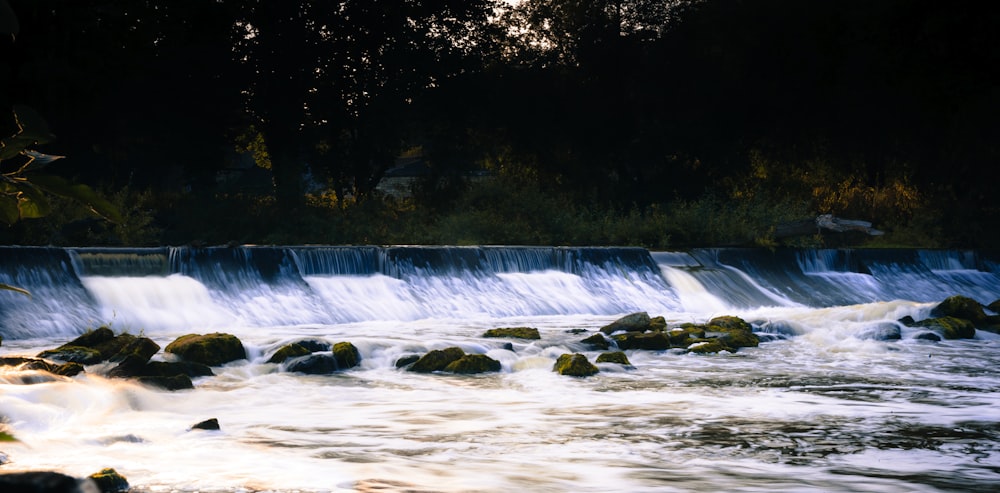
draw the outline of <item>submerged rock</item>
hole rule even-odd
[[[859,332],[857,337],[860,339],[864,339],[882,341],[892,341],[901,339],[902,335],[900,326],[894,323],[886,322],[865,329]]]
[[[215,418],[211,418],[197,423],[191,427],[191,430],[220,430],[220,426],[218,420]]]
[[[65,345],[58,348],[42,351],[37,357],[66,362],[73,362],[85,365],[91,365],[103,362],[103,358],[99,350],[83,346]]]
[[[540,338],[540,334],[537,328],[525,327],[508,327],[506,328],[496,328],[487,330],[482,337],[494,338],[499,337],[505,337],[536,340]]]
[[[6,473],[0,474],[0,491],[14,493],[80,493],[80,481],[70,476],[55,472],[21,472],[19,473]]]
[[[552,370],[562,375],[582,377],[590,376],[598,373],[599,369],[594,365],[588,361],[585,355],[578,353],[571,354],[563,354],[559,356]]]
[[[394,364],[396,368],[403,368],[409,366],[417,361],[422,357],[419,355],[407,355],[401,357],[396,360]]]
[[[136,381],[142,384],[151,386],[171,391],[193,389],[194,387],[192,380],[186,375],[172,375],[170,376],[140,376],[135,378]]]
[[[946,339],[967,339],[975,337],[975,326],[970,320],[947,316],[937,318],[927,319],[915,322],[914,326],[922,327],[934,330],[939,333]]]
[[[293,372],[316,375],[325,375],[335,373],[339,368],[337,362],[333,354],[312,354],[292,359],[286,362],[286,371]]]
[[[203,335],[197,334],[190,334],[182,336],[166,346],[165,351],[179,356],[185,360],[204,364],[210,366],[219,366],[226,363],[246,358],[246,351],[240,340],[233,335],[222,333],[212,333]]]
[[[732,352],[731,348],[718,339],[709,339],[693,343],[687,349],[688,353],[701,354],[709,354],[718,353],[724,351],[728,351]]]

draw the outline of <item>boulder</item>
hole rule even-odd
[[[715,317],[709,321],[706,328],[706,338],[714,337],[720,340],[730,351],[734,351],[742,347],[757,347],[759,344],[759,339],[752,331],[752,326],[748,323],[738,317],[731,316]],[[713,332],[717,334],[710,334]]]
[[[124,342],[113,355],[107,358],[112,362],[119,362],[124,360],[127,356],[134,355],[147,361],[160,351],[160,346],[154,341],[146,337],[136,337],[125,334],[116,337],[117,341]]]
[[[951,317],[968,320],[975,326],[985,325],[986,319],[986,315],[981,304],[974,300],[965,296],[956,295],[947,298],[931,310],[931,316],[936,318],[947,317]]]
[[[505,328],[496,328],[487,330],[482,337],[492,338],[503,337],[535,340],[540,339],[540,334],[537,328],[525,327],[509,327]]]
[[[669,338],[671,345],[675,347],[687,347],[696,339],[701,339],[705,337],[705,328],[699,325],[687,323],[677,327],[673,328],[666,332]]]
[[[586,344],[594,348],[604,350],[608,349],[610,347],[610,343],[603,333],[596,333],[582,340],[581,343]]]
[[[315,375],[323,375],[335,373],[339,368],[338,363],[332,354],[322,353],[315,353],[309,355],[298,357],[287,361],[285,365],[287,371]]]
[[[688,346],[687,350],[689,353],[700,354],[707,354],[718,353],[724,351],[728,351],[732,352],[732,349],[722,341],[718,339],[708,339],[696,342]]]
[[[860,331],[857,336],[860,339],[866,340],[889,341],[899,340],[902,336],[900,326],[895,323],[888,322],[884,322],[871,327],[868,327]]]
[[[660,332],[650,332],[646,333],[638,332],[627,332],[623,334],[617,334],[611,337],[616,343],[617,347],[622,350],[634,349],[657,350],[665,350],[671,348],[671,342],[669,337],[666,333]]]
[[[199,429],[202,430],[220,430],[220,426],[218,421],[215,417],[207,420],[202,421],[192,426],[191,430]]]
[[[51,371],[57,375],[68,377],[72,377],[84,372],[85,370],[83,366],[79,363],[73,362],[67,362],[52,369]]]
[[[615,332],[624,331],[630,331],[643,332],[650,330],[652,321],[647,312],[637,312],[622,317],[607,325],[600,328],[600,332],[610,335]]]
[[[400,357],[396,360],[395,364],[394,364],[396,368],[403,368],[409,366],[417,361],[422,357],[419,355],[408,355]]]
[[[501,363],[483,354],[467,354],[448,364],[443,371],[460,374],[473,374],[489,372],[496,372],[501,370]]]
[[[79,363],[85,365],[90,365],[99,363],[104,360],[99,350],[84,346],[64,345],[58,348],[44,351],[38,354],[38,357],[59,361]]]
[[[297,344],[305,348],[314,353],[317,352],[330,351],[332,347],[332,344],[326,341],[318,339],[303,339],[295,342],[294,344]]]
[[[355,367],[359,364],[361,357],[360,353],[356,347],[350,342],[339,342],[334,344],[331,350],[339,371]]]
[[[970,320],[947,316],[943,317],[922,320],[915,323],[915,326],[928,328],[940,333],[946,339],[966,339],[975,337],[975,326]]]
[[[97,486],[101,493],[125,493],[130,490],[130,486],[126,478],[120,474],[113,468],[105,468],[98,472],[89,476],[89,478]]]
[[[598,363],[614,363],[623,365],[627,366],[631,366],[631,364],[627,357],[625,353],[621,351],[617,351],[613,352],[606,352],[601,354],[597,356],[596,361]]]
[[[922,340],[927,341],[938,342],[942,340],[941,336],[936,333],[932,332],[923,332],[914,337],[917,340]]]
[[[226,363],[246,358],[246,351],[240,340],[233,335],[222,333],[212,333],[203,335],[197,334],[189,334],[180,337],[166,346],[165,351],[176,355],[185,360],[204,364],[210,366],[219,366]]]
[[[292,344],[287,344],[281,347],[268,359],[268,363],[280,363],[284,362],[288,359],[307,355],[312,353],[312,351],[298,343],[290,343]]]
[[[588,361],[585,355],[577,353],[571,354],[563,354],[558,357],[556,362],[553,367],[553,370],[561,375],[584,377],[593,375],[598,373],[599,369],[594,365]]]
[[[139,383],[171,391],[178,390],[193,389],[194,387],[190,377],[183,375],[174,375],[170,376],[140,376],[135,379]]]
[[[450,347],[440,350],[432,350],[421,357],[408,368],[408,371],[423,373],[428,373],[436,371],[442,371],[450,364],[465,355],[464,351],[457,347]]]
[[[107,343],[115,339],[115,335],[111,329],[106,326],[102,326],[96,329],[88,331],[64,345],[71,346],[78,346],[94,348],[102,344]]]
[[[41,471],[42,472],[25,472],[0,474],[0,491],[14,493],[79,493],[81,489],[79,481],[75,478],[61,473]]]

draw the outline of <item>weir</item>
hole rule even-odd
[[[467,247],[386,246],[244,246],[238,247],[90,248],[0,247],[0,282],[28,289],[33,297],[0,291],[0,335],[8,339],[77,334],[105,323],[118,323],[140,330],[226,328],[447,318],[561,315],[615,315],[645,310],[653,314],[718,312],[766,307],[831,307],[899,300],[933,302],[958,293],[987,304],[1000,298],[1000,271],[996,257],[978,252],[953,250],[697,249],[679,252],[650,252],[641,248],[491,246]]]

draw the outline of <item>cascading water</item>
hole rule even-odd
[[[639,248],[293,246],[281,247],[102,249],[0,247],[0,282],[27,288],[33,296],[0,290],[0,356],[34,355],[100,325],[146,335],[162,346],[187,333],[227,332],[238,336],[248,348],[248,359],[215,368],[216,376],[196,378],[194,390],[169,392],[102,376],[99,366],[71,379],[0,366],[0,418],[20,442],[0,443],[3,471],[49,469],[82,476],[113,466],[140,491],[657,491],[983,491],[1000,482],[1000,432],[994,410],[1000,406],[1000,337],[981,330],[970,340],[924,341],[920,330],[896,322],[906,316],[922,320],[942,299],[959,293],[987,304],[1000,298],[1000,262],[980,252],[915,250],[779,250],[705,249],[682,252],[649,252]],[[752,323],[763,342],[759,347],[702,356],[675,351],[628,350],[631,366],[599,362],[600,374],[582,380],[551,372],[558,355],[578,351],[594,361],[599,352],[579,341],[614,319],[637,310],[664,316],[668,323],[702,322],[719,315],[736,315]],[[352,342],[362,354],[359,367],[329,376],[296,374],[266,360],[279,346],[301,339]],[[397,358],[452,346],[500,360],[501,372],[470,376],[411,373],[395,368]],[[540,340],[483,338],[487,328],[538,327]],[[213,416],[221,422],[220,432],[191,432],[190,425]],[[887,327],[899,334],[898,340],[879,336]]]

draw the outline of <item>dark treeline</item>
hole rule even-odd
[[[239,0],[6,0],[19,24],[16,36],[0,40],[0,104],[30,106],[43,116],[58,138],[38,150],[62,156],[49,170],[96,188],[124,211],[123,223],[105,224],[66,204],[45,218],[22,221],[0,233],[0,242],[29,244],[141,244],[204,242],[637,244],[652,247],[754,244],[775,246],[774,225],[826,213],[872,222],[887,235],[867,240],[872,245],[1000,248],[1000,205],[993,171],[1000,158],[1000,17],[991,2],[736,0],[527,0],[289,1]],[[420,173],[402,199],[376,188],[403,156],[418,162]],[[859,240],[817,236],[795,240],[812,246]]]

